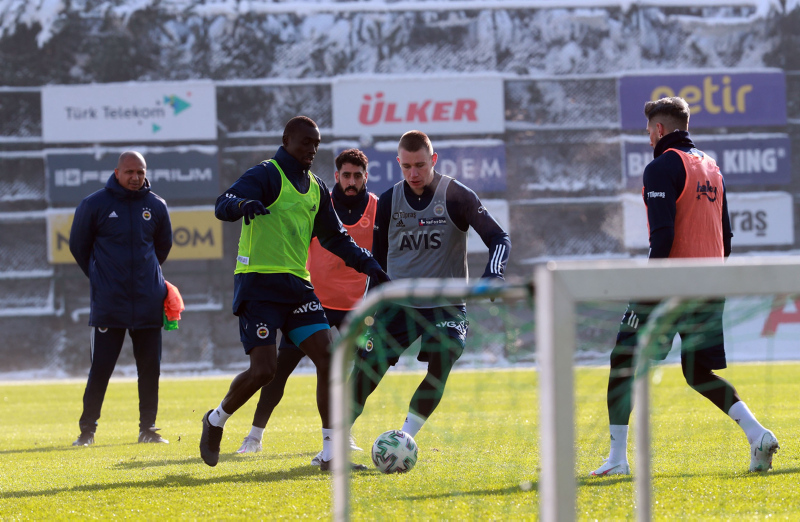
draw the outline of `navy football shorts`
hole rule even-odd
[[[298,345],[315,332],[329,328],[325,313],[319,301],[312,291],[303,296],[307,299],[297,303],[279,303],[263,301],[245,301],[240,305],[239,314],[240,339],[245,349],[246,354],[256,346],[276,345],[276,334],[278,329],[294,343]]]
[[[667,328],[663,337],[667,340],[650,356],[654,360],[664,360],[671,350],[673,336],[678,333],[681,338],[681,357],[683,362],[713,370],[726,368],[726,357],[724,344],[723,321],[724,299],[708,299],[689,303]],[[659,303],[631,303],[623,316],[616,344],[635,344],[637,331],[642,329],[644,325],[649,319],[650,311]]]
[[[447,352],[451,361],[457,360],[463,353],[469,323],[466,319],[466,306],[455,306],[431,308],[415,308],[396,305],[375,315],[375,322],[369,330],[365,344],[359,351],[359,356],[364,360],[379,359],[385,360],[391,365],[396,365],[401,354],[417,339],[421,337],[421,345],[418,360],[424,362],[429,361],[432,355]]]
[[[327,318],[328,323],[330,327],[340,328],[344,318],[350,310],[341,310],[331,309],[323,307],[324,312]],[[283,335],[278,349],[285,349],[300,350],[297,345],[293,344],[286,335]]]

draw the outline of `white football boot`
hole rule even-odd
[[[250,453],[256,453],[262,451],[262,445],[261,441],[255,438],[248,436],[247,435],[244,439],[242,444],[237,453],[241,454]]]
[[[353,451],[363,451],[363,449],[359,447],[355,441],[354,437],[351,434],[349,439],[350,445],[350,449]],[[320,466],[322,460],[322,456],[323,452],[321,450],[311,461],[312,466]]]
[[[614,463],[610,462],[608,458],[604,458],[604,464],[599,468],[591,472],[589,476],[598,477],[614,475],[631,475],[630,467],[627,461],[615,462]]]
[[[779,443],[774,435],[771,431],[767,430],[751,444],[751,459],[749,471],[754,472],[760,472],[772,469],[772,462],[773,456],[779,448]]]

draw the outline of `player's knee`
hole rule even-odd
[[[270,383],[274,377],[276,372],[276,365],[271,363],[270,364],[266,364],[250,369],[250,378],[255,386],[262,387]]]

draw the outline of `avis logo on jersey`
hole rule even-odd
[[[440,248],[442,243],[441,237],[442,233],[439,231],[415,231],[405,232],[401,235],[399,251],[410,250],[418,250],[422,249],[426,250],[430,249],[434,250]]]

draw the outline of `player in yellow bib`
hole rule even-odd
[[[336,169],[334,176],[336,182],[331,193],[333,207],[348,233],[360,247],[371,250],[378,197],[367,190],[368,170],[368,157],[359,149],[349,149],[340,153],[335,160]],[[315,292],[321,303],[330,326],[339,329],[347,314],[363,299],[366,282],[366,276],[345,265],[344,261],[323,247],[317,238],[313,238],[309,249],[307,266]],[[306,355],[283,336],[279,347],[276,374],[272,381],[262,388],[250,431],[243,441],[237,453],[252,453],[261,451],[264,431],[274,409],[282,399],[288,378]],[[323,455],[321,451],[312,461],[312,465],[319,465]],[[351,449],[362,450],[355,443],[351,436]]]
[[[202,459],[210,466],[217,465],[224,424],[228,418],[275,376],[277,363],[276,333],[278,328],[313,361],[317,372],[317,404],[322,422],[323,450],[322,471],[329,471],[332,448],[328,392],[331,334],[323,309],[313,289],[306,263],[312,236],[316,236],[322,246],[342,259],[346,265],[369,276],[380,283],[390,280],[368,251],[360,248],[346,232],[332,206],[329,192],[323,181],[309,171],[322,139],[317,125],[304,115],[290,119],[284,130],[282,145],[273,158],[249,169],[223,194],[217,199],[215,213],[218,219],[228,221],[243,220],[234,279],[233,313],[239,317],[240,339],[250,360],[249,368],[235,377],[227,394],[218,407],[207,412],[202,419],[203,429],[199,446]]]

